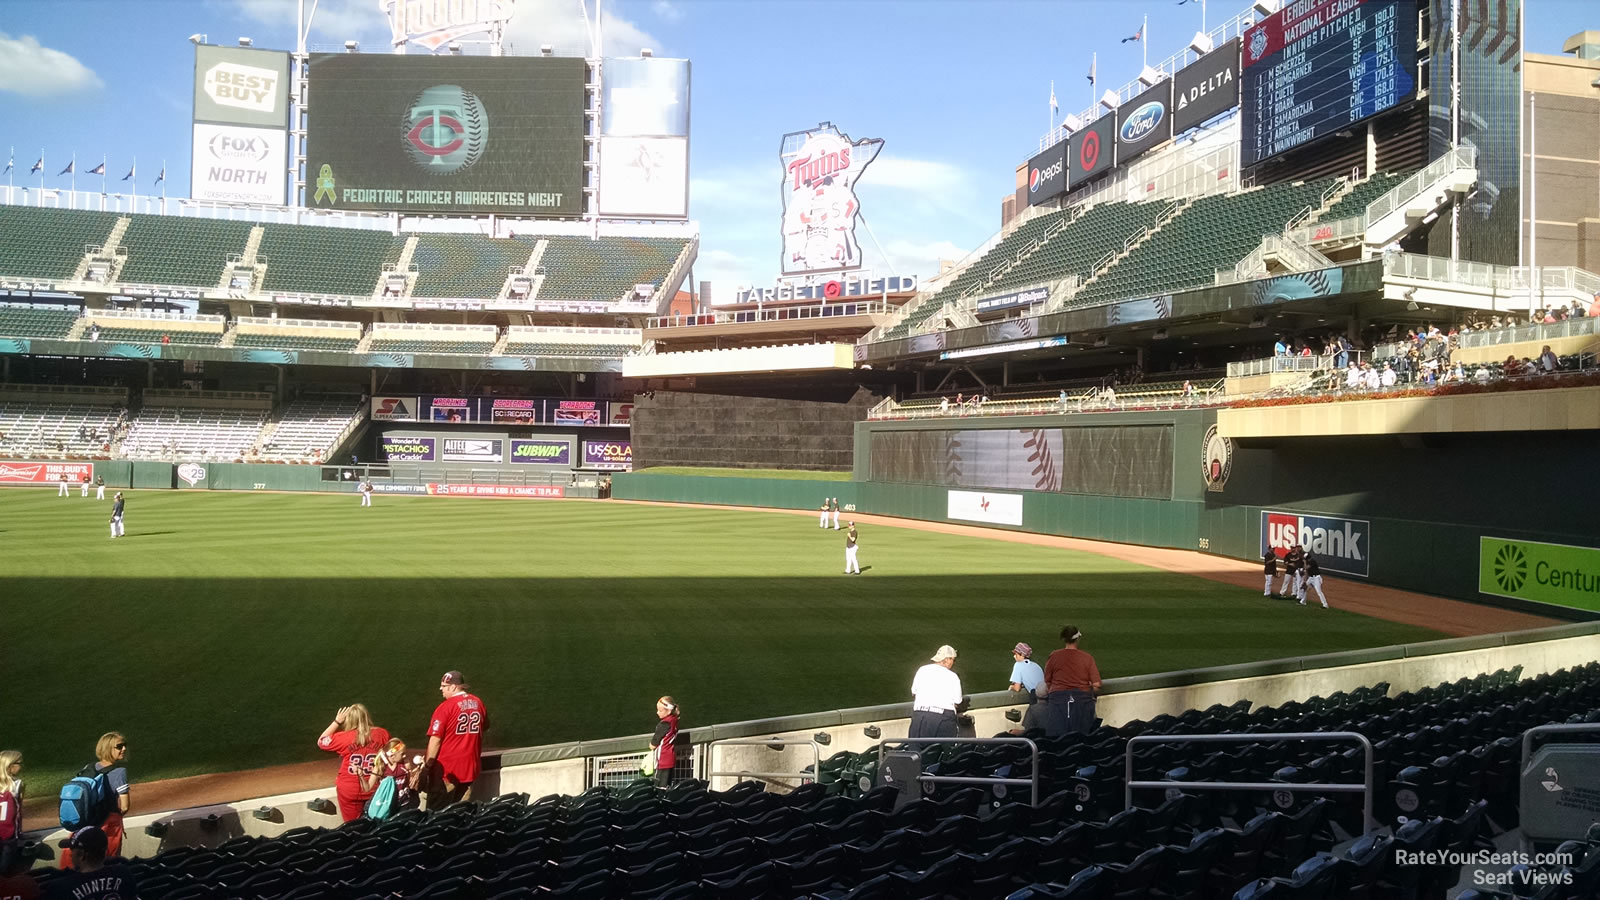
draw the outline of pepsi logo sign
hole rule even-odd
[[[1041,181],[1040,170],[1036,167],[1031,169],[1030,175],[1029,186],[1030,192],[1036,192]]]
[[[1065,160],[1063,156],[1047,167],[1034,167],[1030,174],[1030,192],[1035,192],[1046,182],[1061,176],[1065,167]]]
[[[1120,140],[1124,143],[1135,143],[1154,133],[1166,115],[1165,104],[1158,100],[1153,100],[1140,106],[1124,120],[1119,133]]]

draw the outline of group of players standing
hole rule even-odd
[[[1311,552],[1296,543],[1282,560],[1282,581],[1277,591],[1273,591],[1273,580],[1278,571],[1279,559],[1274,548],[1269,548],[1263,553],[1264,573],[1264,597],[1280,597],[1296,599],[1300,605],[1306,605],[1308,587],[1315,591],[1323,608],[1330,608],[1322,589],[1322,577],[1318,560]]]
[[[110,521],[110,537],[114,539],[125,535],[123,519],[126,502],[121,491],[115,493]],[[92,482],[96,488],[96,500],[105,500],[105,481],[103,477],[96,476]],[[86,472],[80,476],[80,496],[87,498],[91,482],[90,475]],[[70,496],[68,475],[64,473],[59,478],[58,496]]]
[[[859,540],[858,533],[854,522],[850,520],[847,524],[845,546],[845,575],[862,574],[857,555]],[[832,529],[836,531],[840,530],[839,520],[840,506],[838,499],[834,498],[825,498],[820,507],[819,527],[824,529],[828,528],[830,516],[832,521]]]

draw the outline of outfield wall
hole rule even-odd
[[[1600,432],[1583,430],[1411,435],[1290,436],[1229,442],[1216,438],[1217,410],[1175,410],[1152,412],[866,421],[856,426],[852,482],[821,482],[633,473],[616,477],[612,496],[623,499],[815,510],[824,497],[837,497],[846,511],[1206,552],[1257,561],[1269,545],[1284,551],[1290,538],[1312,546],[1330,577],[1361,578],[1381,585],[1572,619],[1600,618],[1600,509],[1585,464],[1600,455]],[[959,491],[1011,504],[1015,517],[959,509]]]
[[[1531,631],[1473,637],[1107,680],[1096,711],[1108,726],[1248,699],[1257,709],[1387,681],[1390,695],[1518,666],[1524,678],[1588,663],[1600,655],[1600,623],[1579,623]],[[711,746],[715,741],[745,738],[809,740],[819,731],[827,731],[831,742],[820,750],[823,759],[843,750],[863,752],[876,744],[862,732],[870,724],[878,727],[884,740],[907,735],[911,703],[903,703],[693,728],[681,739],[694,747],[701,775],[711,771],[796,772],[811,761],[808,748],[774,750],[761,746]],[[299,826],[335,827],[338,815],[312,812],[305,805],[314,798],[333,800],[332,776],[335,766],[330,762],[327,787],[218,805],[129,816],[123,855],[146,857],[179,846],[215,846],[241,835],[275,836]],[[644,734],[487,753],[478,785],[485,797],[522,791],[536,798],[553,793],[575,794],[594,784],[595,759],[645,754],[650,736]],[[976,735],[996,734],[1013,727],[1005,712],[1022,709],[1009,691],[970,695]],[[56,842],[67,834],[59,829],[32,832],[30,837]],[[154,822],[169,826],[163,838],[151,837],[143,829]],[[723,790],[737,779],[725,776],[712,786]]]
[[[390,465],[304,465],[253,463],[178,463],[151,461],[108,460],[59,462],[45,461],[0,462],[0,471],[10,468],[21,469],[67,465],[79,469],[90,466],[93,475],[104,478],[108,488],[118,490],[203,490],[356,493],[363,479],[370,476],[378,494],[430,494],[429,484],[448,484],[453,490],[439,492],[464,495],[471,489],[490,497],[496,488],[506,488],[501,495],[597,499],[601,494],[596,480],[607,473],[551,470],[547,467],[395,464]],[[56,481],[13,482],[8,484],[56,490]],[[79,489],[75,480],[71,486],[75,495]],[[536,487],[538,491],[518,491]]]

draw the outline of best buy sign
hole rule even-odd
[[[1600,611],[1600,548],[1506,539],[1482,536],[1480,540],[1479,589],[1482,593],[1595,611]]]

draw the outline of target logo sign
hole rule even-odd
[[[1092,131],[1087,133],[1080,149],[1080,165],[1085,170],[1092,170],[1099,164],[1100,150],[1100,137],[1098,133]]]

